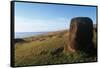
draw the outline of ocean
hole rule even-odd
[[[24,38],[34,36],[44,34],[48,33],[46,32],[15,32],[15,37],[13,38]]]

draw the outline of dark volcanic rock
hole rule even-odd
[[[17,43],[21,43],[26,42],[24,39],[18,38],[14,40],[16,44]]]
[[[87,17],[75,17],[77,18],[73,18],[71,21],[69,33],[69,41],[68,48],[67,48],[70,52],[74,52],[81,51],[89,54],[93,53],[94,49],[93,44],[92,38],[93,40],[93,23],[91,19]]]

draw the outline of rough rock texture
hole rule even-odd
[[[93,23],[91,19],[87,17],[75,17],[77,18],[73,18],[71,21],[69,33],[69,42],[67,48],[64,48],[73,53],[79,51],[81,51],[89,54],[93,54],[94,50],[93,43]]]

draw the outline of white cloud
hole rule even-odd
[[[69,28],[69,23],[68,19],[62,18],[58,18],[51,20],[47,20],[33,19],[29,19],[21,17],[15,17],[15,32],[40,32],[51,31],[55,31]]]

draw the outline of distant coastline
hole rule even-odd
[[[15,40],[17,38],[24,38],[34,36],[44,34],[49,33],[47,32],[15,32],[15,38],[14,36]]]
[[[45,34],[56,32],[62,31],[60,32],[64,31],[68,31],[68,28],[67,30],[65,29],[62,30],[52,31],[40,32],[15,32],[15,38],[14,36],[15,40],[17,38],[25,38],[35,36]]]

